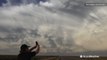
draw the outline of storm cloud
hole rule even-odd
[[[35,44],[34,41],[38,41],[40,43],[41,47],[41,54],[43,53],[47,53],[49,54],[55,52],[53,53],[59,54],[63,53],[64,54],[71,53],[72,56],[72,53],[77,53],[94,52],[101,51],[103,52],[107,50],[106,38],[107,34],[106,29],[107,31],[107,23],[106,25],[107,19],[107,11],[106,13],[107,7],[105,6],[85,6],[86,3],[94,2],[99,3],[103,3],[107,1],[105,0],[103,2],[100,0],[89,0],[91,1],[83,0],[44,0],[37,4],[31,1],[38,1],[36,0],[23,0],[23,3],[21,0],[15,1],[17,0],[7,0],[7,3],[3,4],[4,5],[0,7],[0,51],[4,51],[0,54],[6,54],[5,51],[9,50],[7,53],[8,54],[16,54],[20,51],[12,52],[10,51],[14,49],[16,49],[17,50],[20,46],[21,44],[25,43],[32,46]]]

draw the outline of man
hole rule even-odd
[[[19,55],[18,56],[18,60],[31,60],[33,56],[34,57],[37,53],[38,54],[40,50],[40,47],[37,41],[36,40],[36,45],[33,47],[29,49],[30,46],[26,45],[27,44],[23,44],[20,48],[21,49]],[[34,51],[32,50],[37,49]]]

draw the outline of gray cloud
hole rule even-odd
[[[6,7],[8,6],[2,7],[0,7],[0,46],[0,51],[7,51],[7,49],[9,49],[8,54],[12,53],[11,50],[14,46],[14,49],[18,49],[21,44],[25,43],[32,46],[35,44],[34,41],[38,41],[40,43],[41,47],[42,48],[41,53],[45,53],[56,52],[56,54],[60,54],[64,52],[65,54],[68,53],[80,53],[94,51],[103,51],[107,50],[106,43],[106,29],[107,29],[106,25],[107,11],[106,13],[107,8],[105,7],[94,7],[96,6],[90,7],[84,6],[85,1],[86,2],[90,2],[93,0],[88,1],[84,0],[65,0],[50,0],[49,2],[42,5],[37,5],[31,4],[16,6],[12,6]],[[100,2],[99,0],[96,1]],[[15,52],[18,53],[18,52],[19,51]],[[6,52],[1,53],[2,54]],[[48,5],[50,6],[47,6]]]

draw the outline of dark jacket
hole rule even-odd
[[[32,58],[33,57],[37,54],[34,52],[23,52],[25,53],[20,53],[18,56],[18,60],[31,60]]]

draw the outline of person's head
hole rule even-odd
[[[26,45],[27,44],[22,44],[20,48],[21,51],[19,52],[28,52],[30,46]]]

